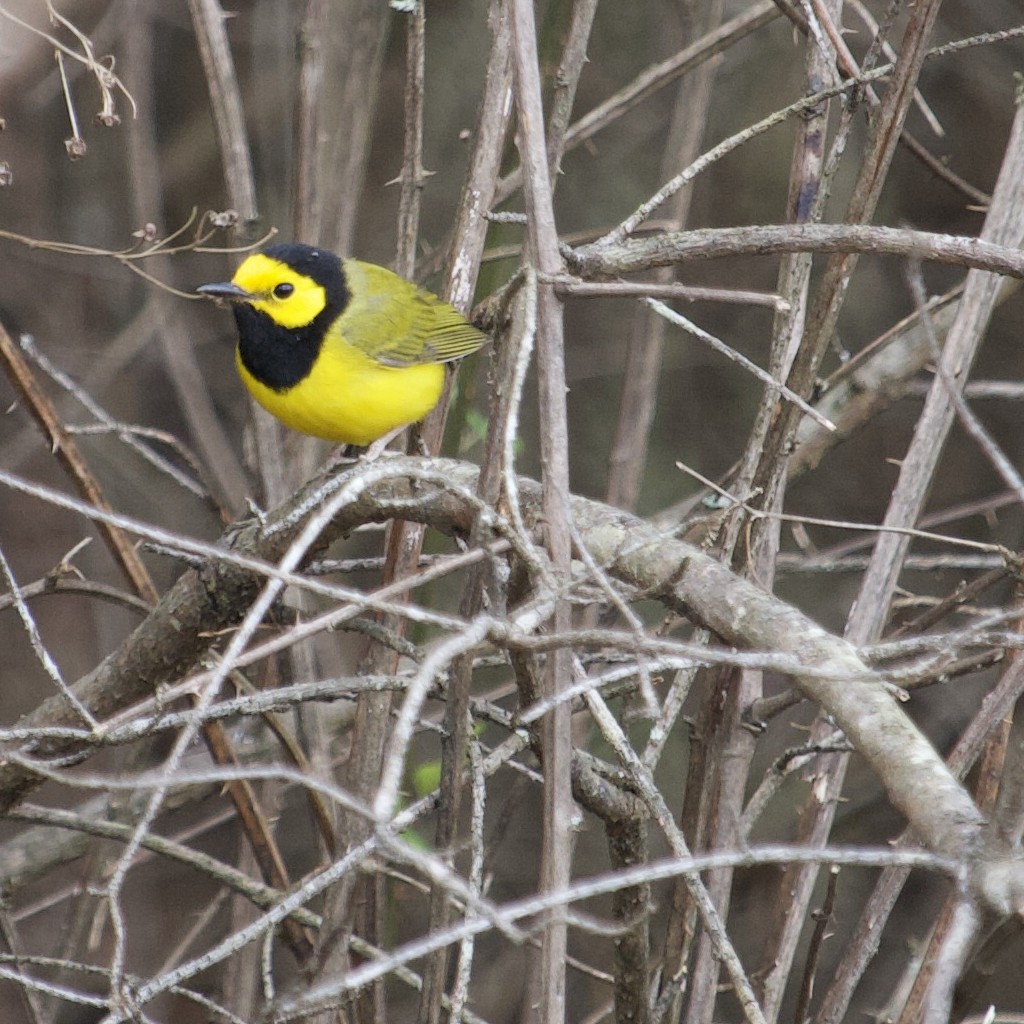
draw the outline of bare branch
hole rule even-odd
[[[704,229],[613,243],[597,242],[566,253],[571,268],[585,278],[644,271],[657,267],[695,261],[746,255],[770,255],[795,252],[810,252],[898,256],[938,262],[1020,278],[1024,276],[1024,255],[1010,243],[1004,244],[985,238],[977,239],[866,225],[798,224]]]

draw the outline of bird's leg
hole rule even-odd
[[[262,528],[267,524],[267,518],[266,513],[252,498],[247,496],[245,500],[247,511],[249,512],[251,519],[255,520]]]
[[[407,425],[403,425],[393,429],[370,444],[360,458],[364,462],[372,462],[379,458],[391,442],[406,430]]]
[[[328,470],[332,470],[342,465],[353,465],[357,463],[361,457],[361,449],[357,446],[349,444],[341,444],[332,448],[330,452],[324,468]]]

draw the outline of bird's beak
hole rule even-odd
[[[217,299],[221,299],[236,302],[244,302],[253,300],[255,296],[232,282],[213,283],[200,286],[195,289],[197,293]]]

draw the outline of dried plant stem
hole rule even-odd
[[[25,947],[8,909],[0,906],[0,935],[9,954],[14,960],[14,968],[11,973],[21,982],[17,987],[18,992],[17,999],[31,1024],[43,1024],[49,1016],[48,1007],[42,997],[47,994],[56,995],[57,987],[49,994],[45,988],[38,991],[27,969],[28,964],[23,959]],[[51,1005],[55,1004],[57,1000],[51,1000]]]
[[[913,443],[901,465],[900,475],[883,525],[901,525],[914,522],[918,518],[947,433],[955,415],[955,407],[942,380],[936,379],[923,409]],[[999,279],[972,269],[944,350],[943,363],[949,378],[962,387],[992,311],[999,289]],[[1004,245],[1019,245],[1024,235],[1024,107],[1018,106],[991,207],[982,232],[983,238]],[[875,637],[909,543],[906,539],[892,535],[880,536],[861,589],[861,617],[872,609],[865,628],[852,629],[851,636],[863,643]]]
[[[638,309],[634,315],[617,422],[609,459],[607,498],[610,503],[630,510],[635,508],[646,463],[647,451],[659,391],[658,387],[666,328],[663,320]],[[661,179],[670,178],[696,158],[702,141],[716,68],[714,62],[705,62],[694,68],[678,86],[661,166]],[[717,31],[722,13],[722,3],[707,5],[706,10],[691,2],[684,7],[686,22],[704,42],[718,35],[735,40],[736,29]],[[684,188],[668,201],[665,211],[669,229],[679,231],[687,225],[692,189]],[[657,284],[668,288],[675,272],[666,268],[657,275]],[[774,16],[775,12],[765,9],[764,17]]]
[[[542,488],[546,522],[546,544],[556,582],[568,579],[571,555],[567,416],[562,309],[552,284],[537,284],[537,350],[543,469]],[[517,140],[523,172],[527,214],[528,255],[542,275],[558,275],[562,270],[545,138],[534,14],[532,0],[511,0],[513,62],[518,129]],[[560,703],[542,722],[541,736],[544,770],[544,804],[541,870],[541,891],[554,892],[568,884],[571,874],[572,837],[575,808],[572,797],[570,772],[572,745],[570,708]],[[566,1015],[565,965],[567,940],[565,908],[553,908],[546,921],[541,953],[539,1021],[561,1021]],[[542,694],[550,699],[571,682],[570,650],[561,647],[547,656],[542,679]],[[571,622],[569,604],[561,599],[555,605],[551,628],[559,632]]]
[[[378,87],[390,17],[389,5],[370,0],[306,0],[298,39],[299,75],[295,117],[295,238],[313,244],[322,244],[344,255],[351,251],[369,151],[369,138],[380,92]]]
[[[408,279],[414,278],[422,190],[425,179],[425,171],[422,163],[425,63],[425,12],[423,0],[415,0],[412,10],[406,15],[406,54],[404,152],[400,183],[398,223],[398,251],[395,264],[396,273]]]
[[[249,482],[216,411],[207,379],[199,368],[194,346],[188,341],[185,322],[165,290],[153,293],[150,313],[161,328],[155,337],[170,381],[179,399],[179,408],[225,502],[237,514],[249,492]],[[244,131],[238,87],[223,24],[224,15],[217,0],[189,0],[194,27],[203,57],[203,66],[213,104],[228,193],[247,226],[257,217],[248,144]],[[138,223],[152,222],[161,236],[166,228],[162,214],[163,169],[159,160],[155,127],[151,119],[143,119],[128,136],[134,210]],[[127,37],[130,58],[145,74],[138,87],[149,110],[156,105],[156,85],[153,80],[155,11],[148,3],[142,8],[149,13],[132,21]],[[158,253],[153,256],[159,277],[170,278],[168,257]]]
[[[939,262],[1021,278],[1024,274],[1024,257],[1014,247],[989,240],[945,235],[860,224],[798,224],[705,229],[659,235],[648,238],[607,244],[600,242],[581,247],[568,254],[569,265],[582,277],[638,272],[689,261],[748,255],[769,255],[799,252],[843,254],[844,259],[859,255],[885,255]]]
[[[476,894],[482,894],[484,879],[484,835],[486,792],[483,759],[479,744],[474,740],[468,744],[472,788],[471,835],[471,862],[469,872],[469,883]],[[450,1024],[463,1024],[463,1020],[469,1020],[467,1009],[474,951],[474,941],[472,936],[468,936],[460,943],[456,976],[449,1004]]]
[[[730,643],[759,650],[776,650],[801,654],[795,680],[810,698],[820,700],[883,779],[895,805],[908,816],[921,837],[941,852],[976,856],[981,818],[974,804],[941,763],[932,749],[848,643],[832,636],[795,609],[736,576],[702,550],[662,535],[648,524],[595,502],[572,498],[572,511],[588,549],[607,574],[660,595],[674,608],[685,609]],[[269,522],[235,538],[235,548],[276,557],[310,509],[318,510],[310,529],[320,529],[324,516],[334,513],[320,541],[325,543],[356,523],[402,515],[449,530],[467,528],[476,509],[471,490],[478,478],[478,469],[450,460],[434,459],[429,470],[418,460],[395,458],[385,467],[359,470],[338,480],[347,503],[336,504],[336,483],[325,492],[316,480]],[[111,700],[102,687],[117,682],[119,700],[129,701],[183,668],[180,661],[169,661],[160,630],[172,629],[176,646],[214,643],[212,634],[248,606],[255,584],[252,573],[268,571],[268,564],[225,552],[221,570],[233,601],[214,601],[195,572],[186,573],[123,651],[75,687],[76,693],[96,714],[96,699]],[[16,802],[30,787],[21,764],[0,765],[0,789],[5,803]],[[103,516],[81,503],[33,484],[31,492],[94,518]],[[538,486],[519,480],[523,512],[535,523],[540,503]],[[63,704],[44,703],[23,724],[37,727],[64,714]],[[3,483],[20,491],[28,486],[9,473],[1,473]],[[288,564],[273,574],[280,582],[297,580]],[[196,655],[194,646],[178,655],[192,661]],[[970,866],[985,876],[984,858]],[[744,617],[735,617],[737,602],[746,608]],[[994,875],[985,884],[1009,885]]]
[[[709,288],[695,287],[673,282],[582,281],[571,277],[560,277],[554,283],[561,294],[578,297],[645,297],[692,302],[715,302],[757,305],[778,309],[786,306],[785,300],[773,293],[748,290]]]
[[[968,894],[962,894],[952,911],[949,927],[937,951],[936,959],[933,965],[933,980],[929,986],[922,1017],[923,1024],[946,1024],[951,1018],[954,987],[979,931],[980,913],[976,902]]]
[[[87,707],[78,699],[66,683],[56,662],[43,642],[37,623],[32,615],[10,564],[2,549],[0,549],[0,575],[10,596],[11,602],[21,620],[24,631],[40,665],[55,687],[64,697],[85,726],[90,729],[97,729],[98,723]]]
[[[477,122],[473,149],[453,228],[451,252],[448,260],[444,296],[457,308],[465,312],[471,307],[481,258],[489,225],[486,216],[492,205],[512,108],[511,29],[506,5],[500,0],[492,0],[490,15],[492,42]]]
[[[830,166],[825,154],[831,102],[826,102],[808,111],[799,124],[791,160],[787,207],[788,220],[797,225],[817,224],[823,215],[832,176],[838,168],[838,158]],[[757,990],[769,1019],[776,1020],[795,956],[803,922],[802,910],[780,885],[771,904],[766,930],[765,953],[757,971]],[[809,302],[813,259],[810,253],[787,254],[779,270],[778,287],[790,307],[775,317],[770,364],[772,375],[786,380],[803,342]],[[735,544],[733,565],[753,564],[759,580],[767,582],[775,579],[780,538],[779,524],[750,523],[738,516],[729,528],[728,539]],[[742,460],[736,484],[745,491],[751,488],[761,462],[762,451],[779,411],[779,399],[765,391]],[[807,46],[806,71],[808,92],[817,92],[834,79],[836,50],[832,32],[829,40]],[[779,473],[772,479],[776,490],[760,499],[760,506],[782,512],[788,476]],[[838,155],[853,121],[848,110],[843,110],[832,151]],[[841,17],[842,0],[830,0],[828,6],[818,3],[814,8],[831,26],[832,16]],[[799,999],[809,999],[813,970],[810,959]],[[753,707],[764,694],[761,689],[746,706]]]
[[[850,940],[848,951],[840,962],[815,1018],[816,1024],[836,1024],[846,1018],[854,991],[878,946],[882,931],[909,875],[907,871],[895,867],[884,870],[866,904]],[[1024,693],[1024,662],[1018,657],[1007,669],[955,746],[948,760],[950,769],[957,778],[964,778],[982,752],[988,740]],[[903,834],[895,845],[903,849],[913,841],[909,831]]]
[[[4,327],[0,324],[0,360],[4,364],[8,377],[43,432],[56,458],[74,482],[81,496],[94,507],[102,511],[113,512],[103,493],[99,482],[90,469],[77,443],[67,430],[53,405],[39,387],[29,366]],[[108,549],[137,594],[150,604],[155,604],[159,597],[141,557],[122,530],[109,524],[101,527],[101,532]]]
[[[259,218],[251,158],[240,91],[225,27],[226,15],[218,0],[189,0],[189,9],[211,99],[230,204],[238,213],[241,223],[248,230]]]
[[[919,265],[912,262],[908,268],[908,274],[911,290],[932,355],[938,378],[944,384],[956,415],[963,429],[975,442],[1009,489],[1017,495],[1019,501],[1024,505],[1024,480],[991,435],[971,409],[963,394],[963,384],[952,379],[943,361],[941,348],[929,313],[926,308],[927,298]]]
[[[727,358],[741,366],[764,384],[771,391],[802,409],[805,413],[826,430],[834,432],[835,426],[813,407],[765,371],[731,347],[655,299],[646,299],[645,304],[665,319],[681,328]]]
[[[892,71],[892,77],[872,124],[872,134],[844,219],[850,225],[864,225],[872,218],[902,129],[926,52],[927,42],[940,5],[938,0],[926,0],[915,7],[904,33],[900,57]],[[846,254],[829,259],[807,319],[806,332],[790,373],[789,386],[798,393],[809,394],[828,343],[832,336],[856,261],[854,255]],[[776,494],[775,478],[785,472],[786,462],[784,454],[790,447],[799,418],[787,407],[783,407],[767,437],[762,459],[752,483],[766,494]]]
[[[618,890],[613,899],[613,915],[628,929],[615,944],[616,969],[615,1006],[617,1024],[647,1024],[650,1020],[650,996],[651,952],[649,936],[650,886],[641,885]],[[647,822],[639,817],[606,822],[611,867],[615,869],[627,869],[648,862]]]
[[[810,1004],[814,989],[814,983],[823,944],[834,913],[839,874],[839,867],[833,864],[829,871],[825,898],[821,909],[814,912],[814,929],[811,937],[794,1020],[803,1021],[808,1020]]]
[[[780,14],[772,0],[763,0],[666,60],[651,66],[630,83],[571,125],[565,135],[565,153],[573,150],[664,87],[699,67],[741,39],[777,18]],[[499,182],[495,202],[502,202],[522,187],[522,168],[517,168]]]
[[[471,305],[488,227],[486,217],[496,184],[511,111],[511,30],[506,5],[500,0],[493,0],[490,12],[492,42],[471,156],[454,226],[443,294],[459,309],[466,311]],[[468,653],[457,658],[449,674],[442,746],[442,773],[435,848],[447,851],[455,846],[463,791],[462,771],[469,743],[469,700],[472,678],[472,656]],[[445,1002],[444,990],[448,972],[447,950],[441,949],[424,966],[418,1020],[427,1024],[437,1024]],[[493,565],[489,562],[471,571],[459,610],[468,621],[482,612],[492,583]],[[488,504],[498,500],[500,461],[496,447],[488,443],[477,491]],[[451,919],[451,900],[440,886],[430,892],[429,930],[445,928]],[[461,969],[452,995],[453,1015],[458,1016],[467,998]],[[482,540],[483,524],[478,521],[468,537],[472,546]],[[431,416],[443,416],[450,399],[452,377],[441,400],[442,411]],[[472,957],[471,944],[460,951],[460,967]],[[474,790],[474,813],[482,810],[482,797]],[[492,421],[492,435],[502,418],[499,413]],[[474,844],[483,840],[474,827]]]
[[[573,110],[579,78],[587,58],[587,47],[598,0],[574,0],[568,34],[559,65],[554,77],[554,89],[549,111],[546,138],[549,174],[553,188],[560,172],[560,166],[570,119]]]
[[[903,47],[892,81],[874,120],[872,138],[845,218],[849,223],[859,223],[871,218],[913,93],[931,27],[938,10],[938,3],[918,4],[904,34]],[[853,256],[840,256],[829,261],[808,319],[807,328],[788,381],[796,392],[807,394],[835,326],[856,260]],[[788,894],[785,908],[780,905],[781,929],[765,986],[770,1005],[778,1007],[817,872],[795,867],[786,870],[780,889]],[[848,755],[838,754],[823,758],[816,770],[816,780],[801,811],[798,829],[801,840],[815,847],[827,842],[849,759]],[[787,467],[784,455],[796,430],[797,420],[790,407],[781,407],[766,438],[761,461],[751,483],[762,493],[775,494]],[[888,585],[869,587],[867,577],[849,622],[847,635],[860,644],[874,638],[881,627],[901,560],[897,557],[887,564]],[[908,526],[917,517],[905,518],[907,509],[900,505],[898,515],[886,522],[895,526]],[[875,554],[900,550],[892,538],[880,538]],[[812,742],[819,742],[829,723],[820,721],[812,734]],[[890,507],[890,514],[897,508],[895,501]]]

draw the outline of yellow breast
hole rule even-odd
[[[366,445],[397,427],[418,421],[437,404],[444,384],[445,367],[437,363],[424,363],[401,367],[381,365],[335,335],[328,338],[308,375],[291,388],[278,392],[262,384],[245,369],[236,350],[236,365],[243,382],[260,405],[291,428],[336,443]]]

